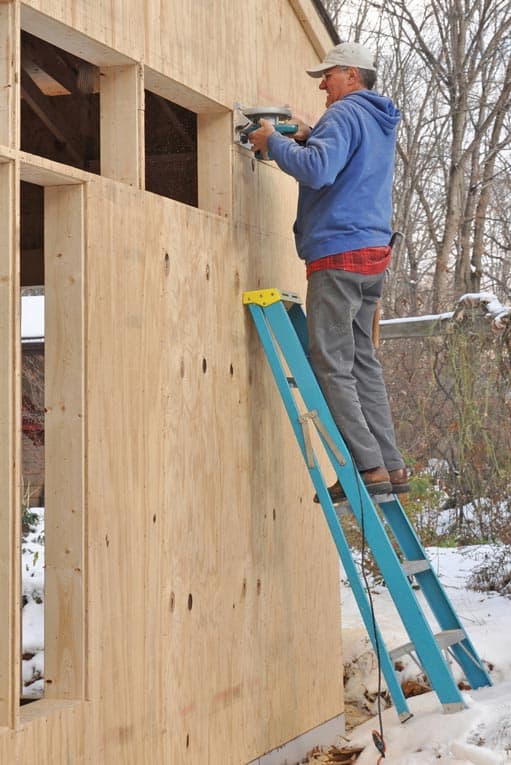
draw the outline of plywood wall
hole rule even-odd
[[[91,188],[87,207],[92,214],[89,240],[103,245],[92,248],[88,265],[90,303],[88,393],[89,492],[90,593],[99,593],[90,615],[91,664],[100,670],[90,674],[91,699],[112,697],[121,677],[137,692],[121,695],[109,719],[113,728],[128,726],[142,756],[149,744],[164,762],[242,762],[340,712],[339,682],[330,680],[332,664],[339,666],[340,644],[336,561],[323,553],[331,548],[323,522],[311,500],[311,489],[298,460],[298,452],[239,296],[244,285],[268,278],[266,262],[272,260],[271,277],[279,283],[301,281],[292,257],[290,240],[276,234],[236,233],[225,221],[165,200],[104,184]],[[116,736],[104,742],[111,759],[117,750]],[[250,248],[264,253],[259,262],[249,264]],[[277,213],[288,219],[285,204],[277,204]],[[146,728],[147,742],[135,733]],[[100,726],[105,716],[97,705]]]
[[[121,57],[137,62],[230,109],[235,101],[248,105],[285,103],[314,119],[323,110],[324,96],[316,92],[317,84],[306,75],[305,68],[319,60],[320,53],[333,44],[316,14],[312,0],[267,0],[257,3],[240,3],[232,0],[91,0],[29,0],[22,4],[22,25],[30,32],[56,42],[67,36],[67,47],[87,60],[94,55],[98,64],[121,63]],[[78,31],[84,36],[78,45],[68,33],[68,27]],[[312,28],[313,34],[305,35],[304,26]],[[55,30],[54,21],[61,22],[60,28]],[[106,46],[102,53],[95,43]]]
[[[32,0],[21,7],[22,23],[57,43],[59,34],[74,51],[84,45],[105,57],[97,65],[121,65],[120,55],[215,104],[212,115],[199,119],[209,138],[201,145],[219,154],[205,159],[201,178],[211,179],[208,210],[193,208],[141,190],[141,175],[121,158],[122,179],[94,176],[0,147],[9,168],[2,197],[13,205],[12,167],[45,185],[69,177],[70,188],[47,192],[48,201],[73,216],[63,228],[55,216],[47,218],[46,258],[71,258],[71,264],[53,272],[50,311],[56,311],[54,339],[65,344],[55,356],[52,396],[72,371],[73,406],[47,422],[56,444],[63,417],[75,445],[59,443],[79,465],[79,489],[66,487],[65,510],[77,514],[68,522],[57,489],[53,501],[53,551],[61,533],[67,545],[52,574],[52,650],[48,655],[58,680],[45,699],[16,710],[12,677],[0,677],[0,688],[11,695],[0,724],[0,763],[28,764],[241,765],[342,712],[342,667],[337,557],[296,444],[253,327],[241,300],[243,290],[275,286],[305,294],[304,268],[295,255],[291,230],[296,202],[296,183],[270,163],[257,163],[243,148],[232,146],[225,116],[235,101],[297,104],[304,115],[320,111],[322,98],[301,70],[317,57],[318,40],[306,37],[303,20],[286,0],[243,5],[231,2],[101,2]],[[72,634],[57,615],[70,613],[69,604],[57,604],[75,588],[81,597],[70,619],[78,623],[81,658],[75,658],[58,633]],[[0,390],[10,397],[1,426],[13,428],[12,379],[4,371]],[[77,325],[79,348],[70,353],[65,317]],[[13,637],[1,632],[1,657],[13,653]],[[59,465],[53,465],[49,476],[56,488]],[[9,604],[8,590],[2,585],[0,603]],[[72,291],[59,299],[67,277]],[[2,479],[13,481],[2,459]],[[59,668],[59,640],[65,655]],[[137,126],[131,135],[137,147]]]

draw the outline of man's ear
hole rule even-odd
[[[362,85],[362,82],[358,68],[354,67],[350,67],[348,71],[348,82],[353,85],[358,86]]]

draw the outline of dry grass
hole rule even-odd
[[[320,749],[314,750],[310,753],[306,761],[306,765],[318,765],[321,763],[324,765],[350,765],[356,761],[364,748],[351,746],[337,747],[333,746],[322,752]]]

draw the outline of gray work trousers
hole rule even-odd
[[[311,273],[308,282],[306,308],[309,339],[309,356],[311,364],[335,421],[347,444],[359,470],[369,470],[383,465],[390,471],[404,466],[404,461],[396,446],[392,417],[381,367],[376,355],[372,339],[372,326],[377,301],[382,291],[384,275],[364,275],[336,269],[328,269]]]

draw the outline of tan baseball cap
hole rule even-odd
[[[341,66],[354,67],[369,70],[376,71],[375,58],[371,51],[359,43],[344,42],[337,45],[328,52],[323,62],[305,71],[312,77],[321,77],[326,70],[336,66]]]

